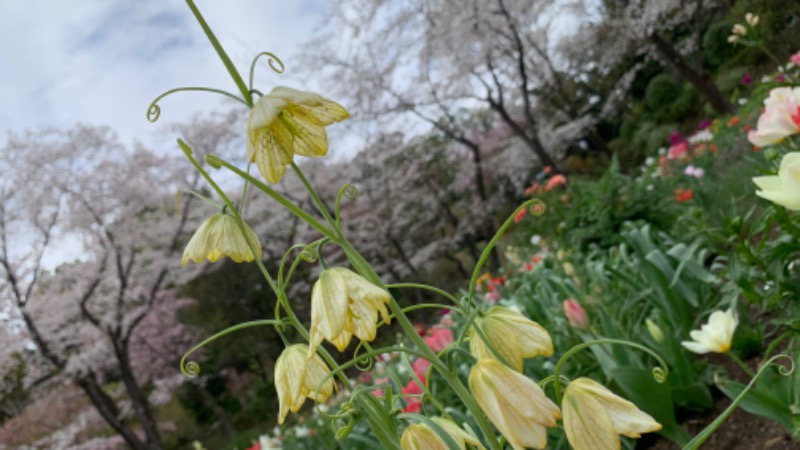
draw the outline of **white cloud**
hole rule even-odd
[[[1,2],[0,12],[0,132],[19,132],[44,126],[69,127],[78,122],[111,126],[128,142],[137,139],[153,143],[149,137],[158,127],[145,121],[146,109],[152,99],[166,90],[181,86],[205,86],[238,92],[184,1],[143,0],[132,2],[125,0],[67,0],[61,1],[31,0],[27,2]],[[303,88],[303,81],[291,78],[293,56],[321,19],[325,8],[323,0],[307,0],[288,2],[245,0],[224,1],[198,0],[198,6],[245,78],[251,58],[260,51],[270,51],[279,55],[288,66],[285,75],[270,75],[265,65],[259,68],[258,82],[267,87],[278,82]],[[182,121],[194,113],[217,107],[222,103],[210,93],[180,93],[161,102],[163,122]]]

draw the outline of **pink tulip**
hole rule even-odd
[[[569,323],[574,327],[583,329],[588,327],[589,323],[589,320],[585,310],[583,308],[577,301],[570,299],[563,301],[564,313]]]

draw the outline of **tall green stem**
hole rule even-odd
[[[394,298],[390,296],[388,307],[409,339],[419,351],[441,375],[456,393],[470,412],[492,449],[500,450],[496,436],[487,418],[467,388],[457,375],[448,370],[447,366],[427,344],[419,334]],[[336,224],[335,220],[308,181],[303,175],[299,167],[292,163],[292,167],[309,193],[315,205],[337,235],[332,241],[336,243],[343,249],[351,263],[358,272],[368,280],[377,286],[386,289],[381,279],[368,263],[346,238]]]
[[[252,108],[253,104],[251,92],[236,68],[211,29],[196,6],[193,0],[185,0],[190,9],[223,63],[240,92],[248,107]]]

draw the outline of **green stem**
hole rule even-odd
[[[390,289],[401,288],[407,288],[427,290],[436,293],[445,297],[449,299],[456,306],[460,306],[459,300],[454,296],[446,291],[443,290],[436,287],[423,284],[413,283],[395,283],[393,284],[387,284],[386,288]]]
[[[790,375],[795,368],[793,360],[786,355],[779,354],[771,358],[761,366],[757,374],[751,380],[748,384],[726,409],[710,424],[700,432],[690,441],[682,447],[682,450],[695,450],[699,448],[721,424],[725,421],[744,398],[747,393],[751,390],[757,380],[765,370],[768,367],[774,363],[777,359],[786,358],[791,365],[791,369],[779,371],[785,376]]]
[[[481,431],[493,450],[500,450],[496,436],[486,416],[469,391],[457,375],[449,371],[444,363],[418,333],[393,296],[391,296],[388,306],[398,323],[414,346],[419,349],[421,356],[431,362],[432,366],[436,368],[469,410]],[[332,241],[340,245],[355,269],[370,282],[381,288],[387,289],[377,274],[363,257],[342,234],[340,229],[336,227],[336,222],[303,174],[299,167],[292,163],[292,167],[297,175],[308,191],[310,196],[322,215],[337,235]]]
[[[333,232],[325,227],[321,223],[280,194],[265,184],[234,165],[220,158],[213,155],[207,154],[205,158],[208,163],[213,166],[222,166],[235,173],[272,198],[294,214],[328,238],[335,241]]]
[[[258,59],[262,56],[267,56],[269,65],[272,70],[279,74],[284,72],[285,67],[282,61],[274,54],[270,52],[261,52],[254,58],[251,64],[249,74],[248,90],[251,91],[253,90],[253,86],[255,70]],[[280,67],[277,67],[272,63],[276,61]]]
[[[202,87],[183,87],[171,89],[165,92],[160,95],[153,100],[147,110],[147,120],[151,122],[156,122],[160,117],[161,109],[158,103],[160,100],[167,96],[177,92],[192,91],[200,91],[220,94],[237,101],[247,106],[247,102],[243,99],[227,91],[217,89]]]
[[[480,273],[492,250],[508,228],[510,227],[518,213],[522,210],[534,204],[545,205],[540,199],[532,199],[525,202],[521,205],[508,217],[504,223],[498,230],[484,249],[476,265],[470,282],[467,303],[468,306],[473,304],[474,293]],[[543,209],[532,214],[542,215]]]
[[[186,2],[202,29],[211,44],[214,48],[237,87],[249,108],[253,107],[252,95],[250,91],[236,68],[211,29],[196,6],[193,0],[186,0]]]
[[[341,236],[340,228],[336,227],[337,223],[331,215],[327,208],[315,191],[298,166],[292,160],[291,166],[311,197],[313,202],[322,216],[328,223],[331,228]]]
[[[668,366],[661,356],[654,351],[642,345],[629,341],[614,339],[597,339],[576,345],[563,354],[556,365],[553,375],[553,383],[557,404],[561,404],[562,399],[561,372],[562,367],[571,356],[580,351],[592,345],[605,344],[614,344],[630,346],[639,349],[648,353],[656,359],[661,367],[656,367],[652,370],[654,378],[657,382],[661,383],[665,381],[669,372]]]
[[[182,356],[180,363],[180,369],[183,375],[189,377],[196,377],[199,373],[199,365],[194,361],[185,362],[188,356],[206,345],[230,333],[243,329],[256,326],[270,325],[274,326],[278,324],[280,321],[272,320],[255,320],[257,321],[244,322],[225,329],[204,340],[193,347]]]
[[[731,351],[728,351],[727,354],[745,373],[749,378],[754,378],[755,374],[736,354]]]

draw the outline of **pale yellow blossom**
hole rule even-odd
[[[263,177],[272,183],[277,183],[285,172],[287,166],[293,161],[294,155],[310,157],[321,157],[327,153],[328,145],[326,126],[345,119],[349,116],[348,112],[340,105],[317,94],[281,86],[277,86],[268,94],[259,98],[251,111],[248,123],[247,144],[247,152],[249,159],[255,162]]]
[[[213,215],[200,226],[188,243],[183,254],[182,265],[186,265],[189,260],[199,263],[206,259],[213,262],[227,256],[237,263],[254,261],[254,256],[240,227],[237,218],[227,213],[218,213]],[[242,222],[245,232],[256,252],[255,257],[261,259],[262,255],[261,245],[256,235],[246,224]]]
[[[278,423],[282,424],[289,410],[296,413],[302,406],[306,398],[310,398],[320,403],[328,400],[335,388],[335,384],[332,378],[325,379],[331,371],[319,355],[314,354],[309,357],[309,350],[306,344],[295,344],[285,349],[276,361],[274,373],[274,381],[279,403],[279,414]]]
[[[341,351],[347,347],[353,335],[364,341],[371,341],[376,337],[378,314],[382,317],[385,323],[389,323],[391,318],[387,308],[390,298],[389,293],[370,282],[361,276],[345,268],[331,268],[323,271],[312,289],[310,343],[310,352],[314,352],[324,338],[333,344]]]
[[[642,411],[634,404],[616,395],[605,387],[588,378],[579,378],[569,383],[565,391],[562,404],[564,418],[563,422],[568,441],[575,450],[618,450],[621,446],[619,434],[638,439],[642,433],[658,431],[663,427],[650,416]]]

